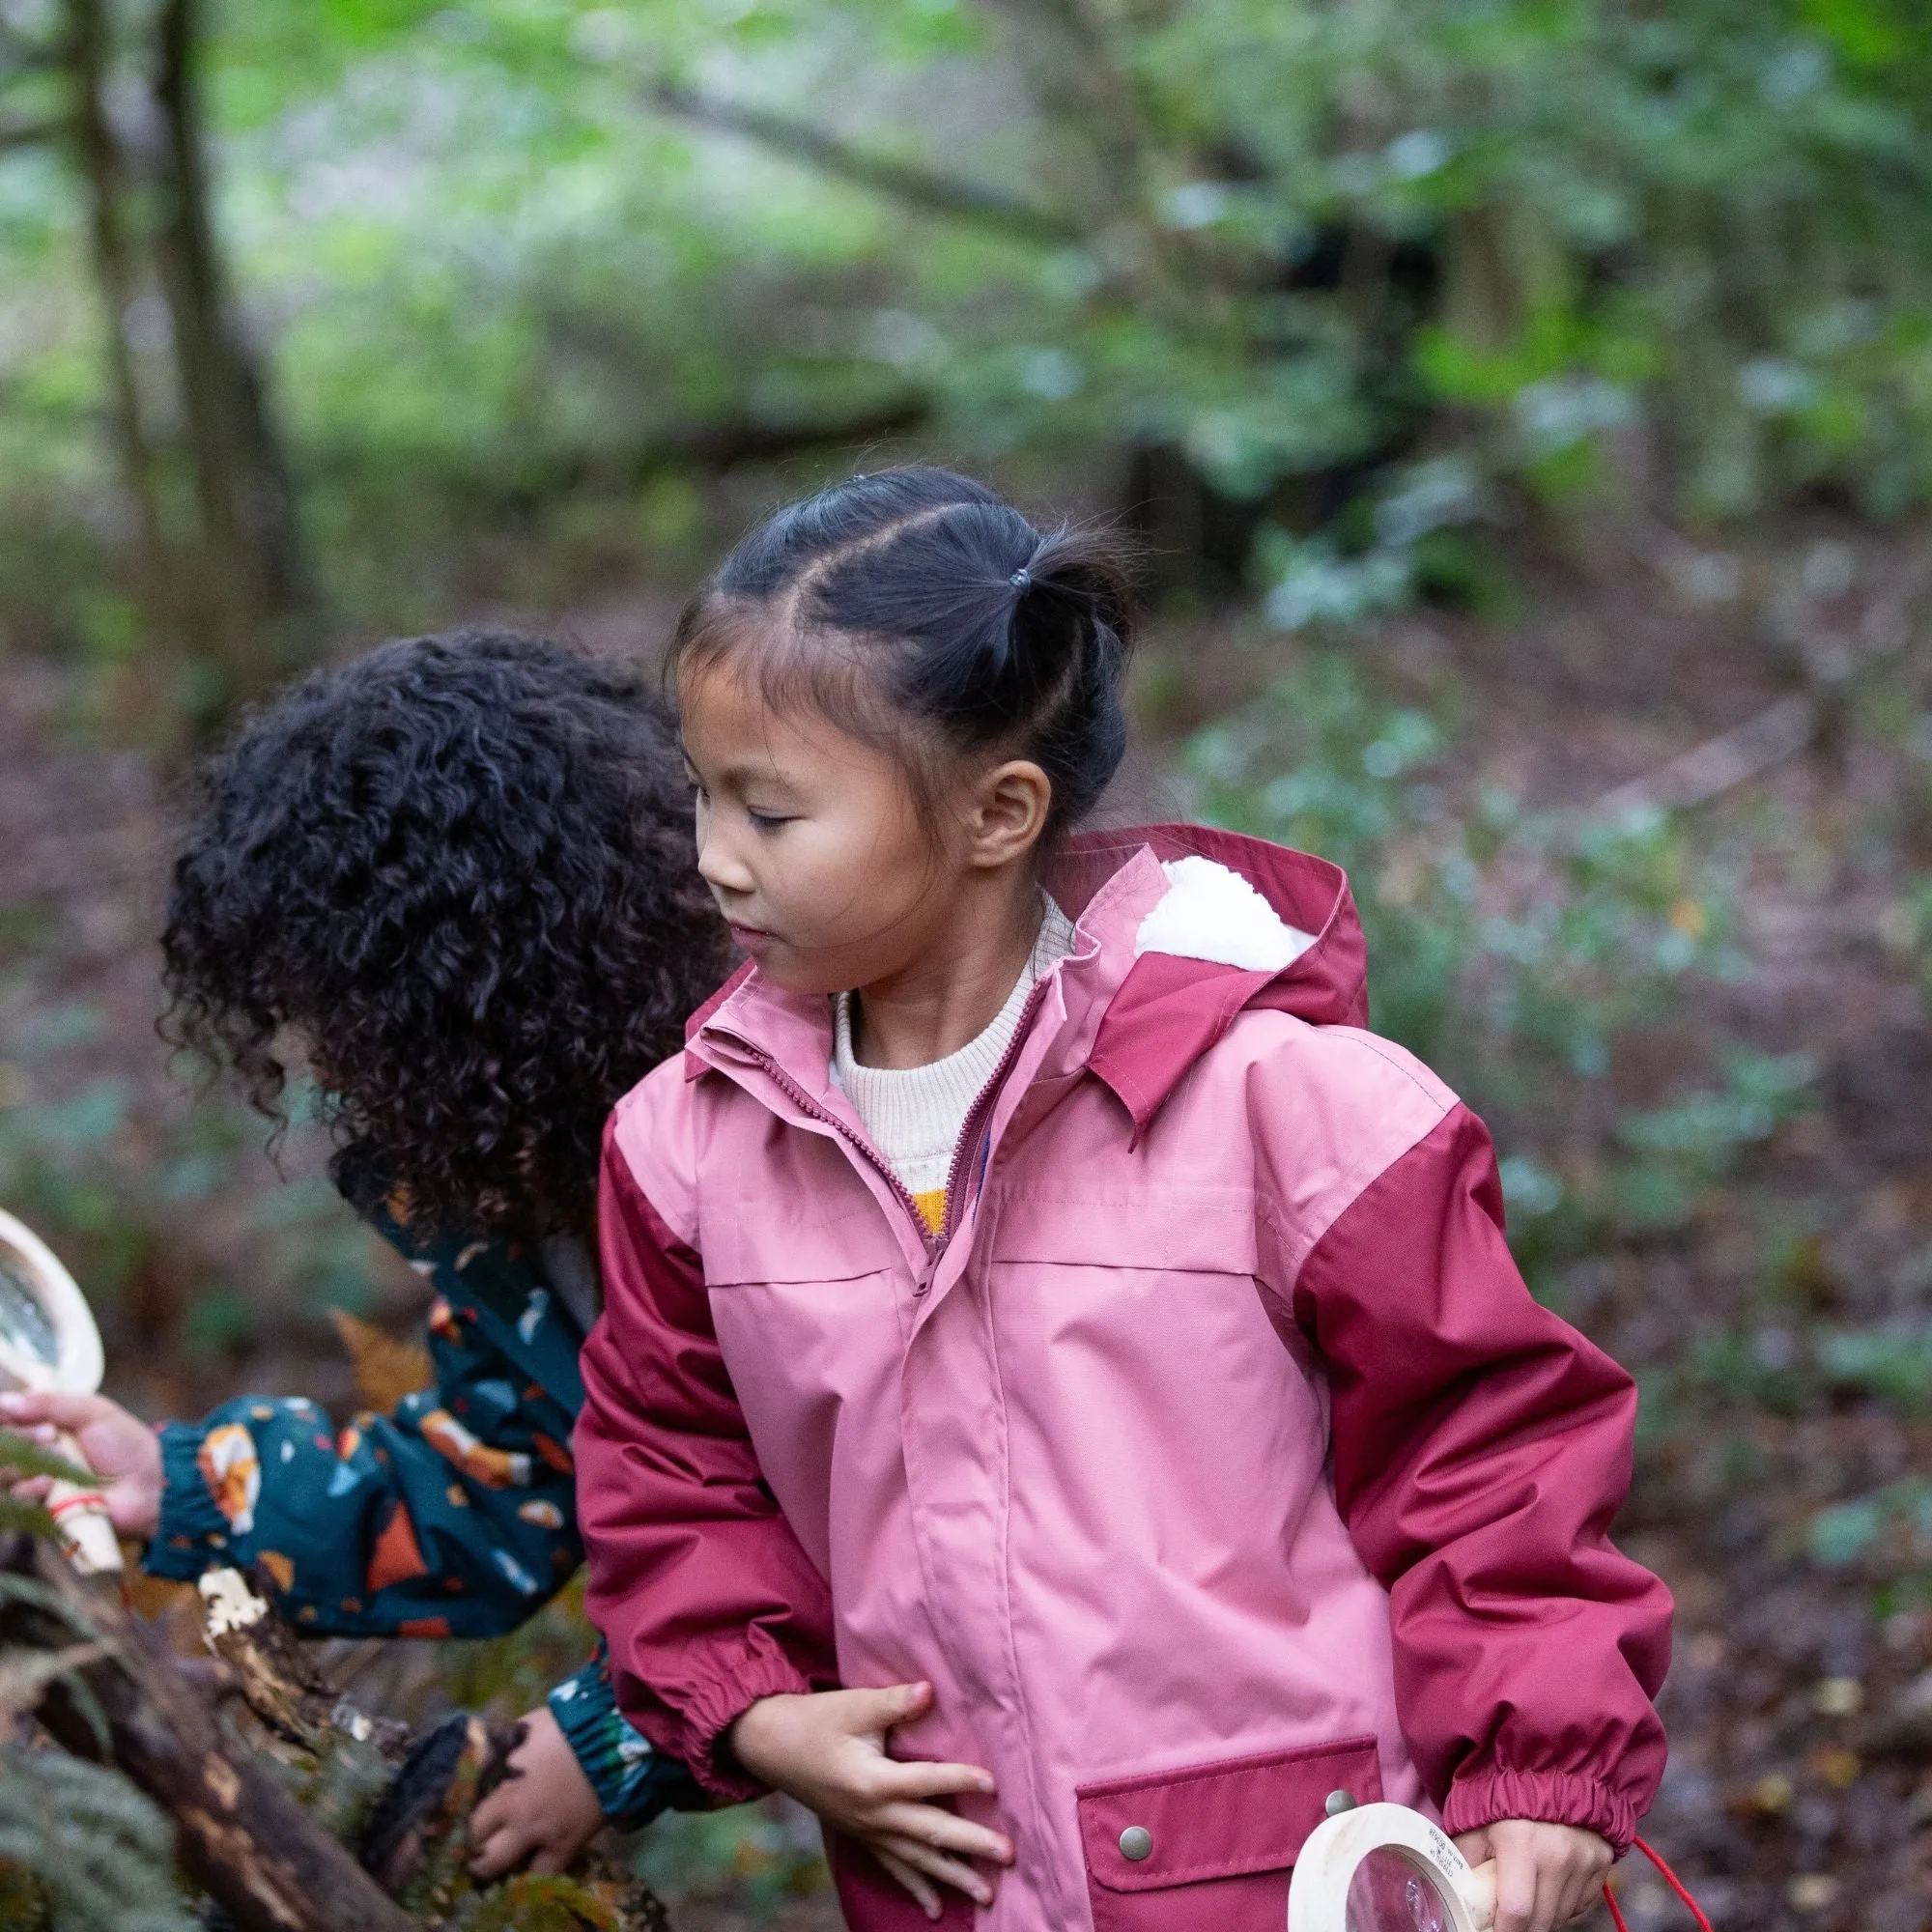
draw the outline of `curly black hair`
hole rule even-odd
[[[412,1223],[447,1233],[584,1231],[592,1224],[600,1132],[612,1102],[682,1042],[684,1020],[726,973],[727,938],[695,867],[691,805],[669,706],[640,675],[570,647],[516,634],[474,631],[392,640],[341,667],[313,673],[250,717],[198,776],[197,810],[176,867],[164,935],[165,1038],[233,1071],[252,1104],[281,1125],[294,1039],[328,1094],[338,1139],[337,1175],[372,1164],[408,1190]]]

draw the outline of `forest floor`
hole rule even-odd
[[[1677,1658],[1663,1695],[1673,1761],[1649,1831],[1721,1927],[1926,1932],[1932,1911],[1932,1520],[1887,1522],[1841,1563],[1817,1561],[1818,1516],[1932,1470],[1921,1377],[1896,1400],[1878,1400],[1809,1374],[1806,1337],[1821,1324],[1897,1325],[1923,1351],[1932,1261],[1932,1029],[1887,923],[1906,875],[1932,867],[1915,755],[1847,715],[1710,811],[1732,812],[1757,846],[1740,906],[1748,975],[1701,994],[1678,1025],[1633,1048],[1632,1082],[1663,1081],[1687,1037],[1719,1023],[1769,1051],[1808,1050],[1819,1062],[1815,1105],[1780,1128],[1685,1231],[1619,1247],[1572,1279],[1567,1314],[1640,1375],[1647,1396],[1636,1485],[1618,1535],[1677,1592]],[[168,848],[169,782],[156,759],[76,724],[79,685],[71,668],[18,659],[0,661],[0,1131],[67,1150],[44,1183],[90,1263],[121,1284],[106,1316],[112,1390],[148,1414],[187,1413],[242,1388],[307,1392],[341,1411],[355,1405],[355,1375],[320,1307],[346,1296],[398,1337],[420,1316],[419,1287],[329,1204],[313,1133],[292,1136],[281,1183],[231,1111],[187,1105],[155,1036],[156,919]],[[1406,617],[1369,647],[1394,681],[1459,683],[1467,719],[1457,782],[1502,784],[1541,804],[1583,804],[1760,712],[1820,668],[1817,639],[1779,641],[1768,601],[1690,594],[1667,555],[1649,564],[1525,563],[1526,615],[1505,624]],[[825,1932],[838,1924],[793,1820],[775,1811],[751,1827],[674,1825],[651,1863],[685,1932]],[[1768,535],[1763,557],[1803,546],[1838,556],[1834,632],[1853,638],[1918,570],[1915,544],[1820,526]],[[1169,735],[1246,694],[1258,669],[1202,623],[1155,639],[1155,661],[1180,668],[1156,721]],[[405,1659],[344,1654],[345,1663],[412,1698],[503,1688],[425,1648]],[[658,625],[659,601],[644,597],[579,614],[583,635],[619,646]],[[1683,1923],[1660,1885],[1633,1864],[1622,1896],[1637,1932]],[[504,1664],[518,1694],[540,1684],[541,1647]],[[547,1640],[567,1647],[580,1634],[565,1618]]]

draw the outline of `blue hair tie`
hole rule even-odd
[[[1024,590],[1031,586],[1032,579],[1030,571],[1024,567],[1013,572],[1009,579],[1009,583],[1017,589]]]

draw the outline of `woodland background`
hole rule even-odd
[[[386,635],[504,617],[650,654],[682,593],[761,508],[822,478],[913,455],[986,471],[1032,506],[1114,517],[1144,543],[1152,632],[1134,688],[1142,748],[1118,810],[1184,810],[1309,846],[1349,866],[1370,928],[1376,1022],[1438,1065],[1497,1129],[1516,1247],[1538,1292],[1635,1369],[1644,1394],[1636,1489],[1619,1534],[1679,1592],[1671,1772],[1650,1830],[1722,1927],[1916,1932],[1932,1923],[1932,18],[1919,0],[0,0],[0,1196],[61,1247],[104,1316],[114,1392],[156,1416],[253,1387],[352,1405],[384,1361],[368,1329],[345,1351],[330,1309],[407,1342],[417,1292],[333,1199],[312,1125],[270,1166],[260,1123],[170,1067],[154,1036],[156,911],[181,773],[240,705],[305,665]],[[654,1827],[637,1852],[685,1928],[833,1925],[810,1828],[770,1808]],[[567,1604],[502,1645],[364,1649],[336,1662],[399,1704],[532,1699],[582,1639]],[[1623,1896],[1637,1928],[1683,1922],[1634,1869]]]

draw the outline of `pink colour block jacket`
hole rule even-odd
[[[985,1765],[999,1795],[960,1806],[1011,1834],[1018,1856],[986,1912],[952,1899],[948,1920],[995,1932],[1281,1932],[1290,1866],[1334,1792],[1433,1808],[1453,1833],[1510,1816],[1587,1826],[1626,1849],[1658,1786],[1665,1745],[1650,1701],[1668,1662],[1668,1594],[1606,1538],[1629,1479],[1634,1391],[1625,1373],[1528,1295],[1507,1251],[1493,1151],[1483,1125],[1411,1055],[1366,1031],[1365,950],[1343,874],[1321,860],[1198,827],[1163,827],[1077,840],[1049,884],[1076,923],[1076,950],[1039,982],[1005,1065],[967,1120],[943,1233],[931,1238],[829,1076],[831,1007],[742,975],[694,1022],[685,1064],[661,1066],[618,1106],[608,1136],[602,1208],[606,1310],[582,1357],[588,1400],[576,1437],[592,1616],[608,1636],[621,1709],[653,1741],[727,1797],[753,1791],[720,1739],[743,1709],[771,1692],[931,1680],[933,1714],[893,1735],[897,1754]],[[1311,941],[1287,967],[1253,969],[1140,946],[1171,886],[1162,864],[1191,854],[1234,870]],[[923,1926],[920,1911],[858,1846],[835,1842],[833,1865],[854,1932]]]

